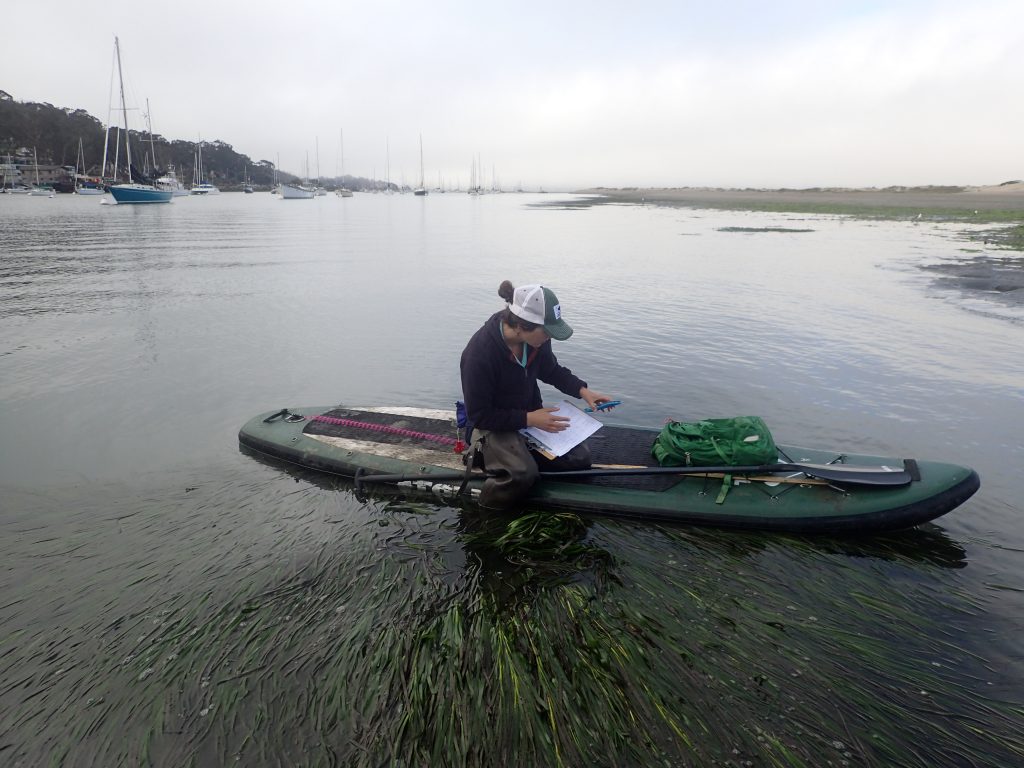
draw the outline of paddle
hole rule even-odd
[[[831,482],[856,485],[879,486],[903,486],[911,483],[915,478],[906,468],[897,470],[884,467],[861,466],[838,464],[779,463],[767,465],[745,466],[606,468],[540,473],[541,477],[552,480],[585,477],[658,475],[697,475],[720,473],[735,475],[764,474],[779,472],[801,472],[808,476]],[[461,480],[465,478],[465,472],[442,472],[434,473],[365,475],[360,468],[355,477],[357,484],[364,482],[396,483],[421,480],[436,481]],[[481,478],[487,475],[473,474],[470,478]]]
[[[722,473],[735,475],[764,474],[779,472],[801,472],[807,476],[838,483],[878,486],[901,486],[910,484],[914,477],[905,469],[894,470],[890,468],[836,464],[832,465],[801,463],[778,463],[769,465],[745,466],[672,467],[647,467],[636,469],[595,469],[558,472],[542,472],[540,476],[551,479],[576,477],[655,475],[696,475],[714,473]]]

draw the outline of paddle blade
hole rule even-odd
[[[801,463],[793,466],[808,476],[837,483],[843,483],[860,485],[889,486],[895,487],[909,485],[913,479],[910,473],[902,469],[890,469],[883,467],[862,467],[851,465],[834,464],[826,465]]]

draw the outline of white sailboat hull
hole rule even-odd
[[[315,190],[297,185],[282,184],[280,187],[280,192],[282,199],[312,199],[315,195]]]

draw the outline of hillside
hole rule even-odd
[[[40,165],[74,166],[81,138],[89,175],[99,175],[104,151],[104,124],[84,110],[57,107],[48,103],[20,102],[0,89],[0,157],[17,156],[20,150],[36,148]],[[241,186],[245,175],[258,187],[270,187],[274,178],[274,163],[268,160],[255,160],[235,150],[232,145],[220,140],[203,141],[202,155],[203,167],[210,181],[223,189]],[[172,164],[180,176],[187,184],[192,178],[195,162],[196,142],[172,140],[154,133],[152,143],[158,168],[165,169]],[[133,164],[141,169],[147,156],[152,167],[150,136],[132,129],[131,133]],[[366,179],[345,176],[343,180],[349,188],[360,190],[382,185]],[[290,181],[296,179],[294,175],[280,171],[279,180]],[[342,179],[323,179],[324,184],[340,183]]]

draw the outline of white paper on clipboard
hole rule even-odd
[[[534,427],[528,427],[520,430],[537,449],[551,458],[564,455],[581,443],[601,428],[602,422],[587,414],[567,400],[563,400],[555,405],[557,415],[570,418],[569,426],[561,432],[547,432]]]

